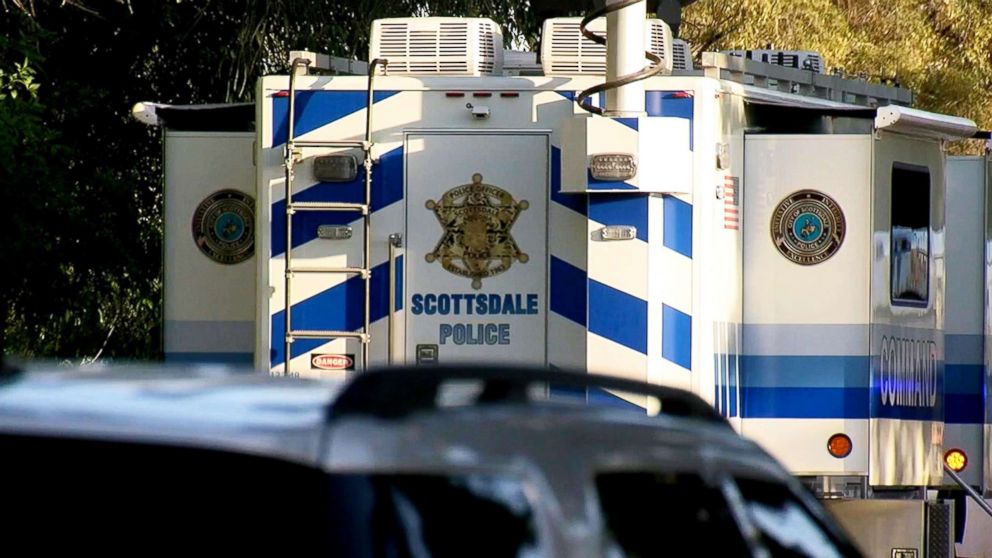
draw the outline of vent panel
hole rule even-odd
[[[822,57],[819,53],[811,51],[756,50],[732,50],[723,52],[723,54],[741,57],[766,63],[798,69],[811,71],[815,73],[824,73],[825,69]]]
[[[387,58],[389,62],[385,72],[391,75],[446,75],[475,76],[500,74],[502,70],[502,35],[499,27],[490,20],[482,18],[399,18],[373,21],[370,51],[370,59]]]
[[[580,18],[553,18],[545,21],[542,33],[542,45],[541,60],[545,75],[606,75],[606,46],[598,44],[584,37],[579,30]],[[650,19],[645,22],[645,48],[662,59],[663,73],[670,73],[672,68],[672,36],[669,26],[660,20]],[[605,18],[598,18],[589,24],[588,30],[607,38]],[[650,63],[645,58],[645,64]]]
[[[673,70],[678,71],[690,71],[694,69],[693,65],[691,47],[686,41],[679,39],[675,39],[673,42]]]

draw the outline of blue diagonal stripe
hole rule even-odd
[[[600,180],[593,177],[591,171],[587,170],[587,188],[590,190],[625,190],[638,191],[637,187],[624,181],[620,181]]]
[[[396,259],[396,268],[395,273],[396,279],[395,298],[393,308],[394,311],[402,310],[404,297],[404,285],[403,281],[404,275],[404,256],[398,256]]]
[[[360,277],[355,276],[342,283],[295,304],[292,307],[292,329],[297,330],[326,330],[355,331],[361,329],[364,321],[364,282]],[[388,307],[388,262],[373,267],[371,279],[371,289],[370,319],[374,322],[386,316]],[[270,358],[273,367],[284,362],[284,310],[271,315]],[[300,339],[292,343],[292,356],[296,357],[328,342],[327,340]]]
[[[645,109],[648,116],[657,116],[683,118],[689,120],[689,149],[692,150],[694,142],[693,123],[694,97],[679,97],[678,92],[664,91],[647,91],[645,95]]]
[[[372,168],[372,211],[377,211],[403,198],[403,149],[398,147],[382,155],[379,164]],[[347,183],[319,183],[294,194],[293,198],[295,202],[334,202],[363,203],[365,194],[364,177],[364,168],[360,167],[358,175],[355,180]],[[293,218],[293,248],[297,247],[317,238],[317,230],[320,225],[345,225],[361,218],[359,212],[325,212],[307,211],[296,213]],[[285,199],[272,203],[271,246],[272,257],[285,253]]]
[[[601,388],[585,388],[568,385],[549,384],[549,398],[553,400],[576,401],[586,402],[590,405],[628,410],[644,413],[645,409]]]
[[[629,118],[626,117],[622,118],[614,118],[615,121],[636,131],[639,130],[639,122],[637,118]]]
[[[663,214],[664,218],[663,242],[664,246],[690,258],[692,257],[692,205],[672,196],[664,196]]]
[[[662,355],[665,359],[675,363],[684,368],[691,370],[692,324],[691,316],[667,305],[663,305],[662,346]]]
[[[658,116],[682,118],[689,121],[689,147],[692,151],[694,144],[694,137],[693,124],[694,98],[679,96],[680,92],[668,91],[646,91],[645,96],[645,109],[648,116]],[[571,91],[555,91],[569,101],[574,101],[576,94]],[[601,94],[599,104],[601,108],[605,105],[605,95]]]
[[[621,397],[601,388],[595,388],[587,389],[587,400],[589,404],[599,406],[636,411],[642,413],[646,411],[644,408],[624,399]]]
[[[549,398],[553,400],[568,400],[572,401],[577,400],[586,401],[587,392],[585,388],[566,384],[556,384],[552,383],[548,385],[549,394]]]
[[[315,90],[298,91],[295,106],[296,118],[294,131],[297,137],[364,109],[367,101],[367,91]],[[272,142],[273,148],[286,142],[288,128],[288,97],[272,97]],[[378,102],[395,95],[399,91],[375,91],[373,101]]]
[[[587,307],[586,290],[586,281],[587,277],[585,271],[551,255],[550,262],[550,310],[582,326],[586,325],[586,311]]]
[[[563,193],[561,186],[561,149],[552,145],[551,152],[551,179],[550,198],[554,202],[570,209],[584,216],[587,214],[587,195],[580,193]]]
[[[639,298],[589,278],[588,283],[588,331],[644,354],[647,354],[647,302]]]
[[[647,242],[648,236],[648,212],[649,194],[617,194],[598,194],[589,196],[589,218],[604,225],[632,225],[636,227],[636,234],[638,239]]]

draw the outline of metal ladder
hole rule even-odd
[[[373,157],[371,152],[373,145],[371,138],[373,99],[373,79],[377,66],[387,64],[385,59],[376,59],[369,63],[366,110],[365,141],[303,141],[295,139],[295,120],[296,76],[300,68],[304,71],[312,62],[305,58],[295,58],[292,63],[289,79],[288,133],[284,154],[286,218],[286,242],[284,284],[285,307],[284,312],[284,376],[291,375],[290,367],[292,343],[298,339],[316,339],[331,340],[340,338],[360,340],[361,371],[368,369],[368,347],[370,342],[371,250],[371,194]],[[293,330],[292,325],[292,280],[296,274],[340,274],[361,276],[364,282],[364,318],[362,331],[316,330]],[[314,267],[294,266],[292,255],[292,218],[297,211],[324,211],[361,213],[363,220],[364,241],[361,267]],[[295,166],[302,161],[302,148],[361,148],[364,156],[364,178],[365,194],[363,203],[319,202],[293,202]]]

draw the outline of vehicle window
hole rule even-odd
[[[298,556],[320,555],[365,558],[442,557],[528,557],[538,555],[535,516],[518,479],[489,475],[434,476],[424,475],[330,475],[316,468],[265,457],[205,449],[115,442],[0,435],[0,527],[6,548],[31,548],[33,553],[74,555],[96,549],[101,554],[247,555]]]
[[[785,486],[773,483],[747,479],[736,479],[736,483],[743,498],[750,520],[759,533],[761,543],[770,553],[772,558],[839,558],[844,555],[837,549],[831,537],[815,519]]]
[[[893,305],[914,306],[927,306],[928,300],[929,252],[930,208],[930,173],[926,167],[897,163],[893,166],[891,180],[892,187],[891,224],[891,299]]]
[[[664,473],[625,472],[600,474],[596,478],[596,486],[608,533],[626,557],[674,556],[673,550],[691,547],[693,556],[748,556],[749,551],[730,510],[720,491],[710,486],[698,475],[685,473]]]
[[[30,548],[32,554],[46,555],[130,555],[251,555],[294,556],[329,554],[330,547],[325,533],[329,518],[326,494],[327,475],[315,468],[266,457],[204,449],[143,444],[20,436],[0,436],[0,524],[5,548]]]
[[[529,557],[538,555],[535,517],[520,482],[515,478],[487,475],[440,476],[436,475],[372,475],[349,474],[331,476],[329,500],[333,503],[330,523],[333,546],[339,555],[376,558],[432,557],[436,558],[477,556],[496,557]]]

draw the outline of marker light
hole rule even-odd
[[[829,454],[838,459],[847,457],[851,453],[853,446],[851,439],[845,434],[839,433],[831,436],[828,441],[827,447]]]
[[[601,154],[595,154],[590,157],[589,166],[589,170],[594,179],[603,181],[628,180],[635,177],[637,173],[637,162],[636,158],[633,154],[623,153],[605,153]]]
[[[944,460],[947,466],[954,472],[960,472],[966,468],[968,459],[966,453],[962,450],[954,448],[947,451],[944,455]]]
[[[602,240],[631,240],[636,238],[637,231],[636,227],[627,225],[612,225],[601,228]]]
[[[349,182],[354,181],[357,176],[358,168],[358,160],[354,155],[348,154],[335,154],[315,157],[313,161],[313,174],[315,179],[324,182]]]

